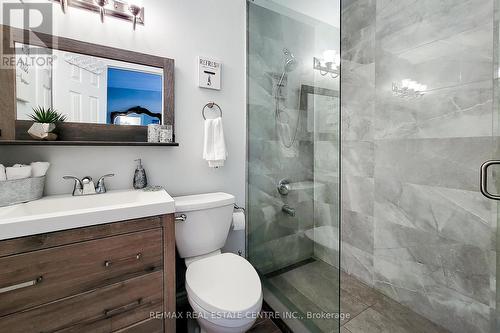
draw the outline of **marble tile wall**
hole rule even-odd
[[[375,0],[357,0],[343,3],[341,38],[342,60],[341,87],[341,137],[342,143],[341,168],[342,172],[341,179],[341,218],[342,224],[341,228],[342,250],[341,266],[344,271],[354,275],[367,284],[373,287],[374,223],[375,150],[374,135],[375,81]]]
[[[275,271],[309,258],[313,256],[313,238],[307,237],[305,231],[313,228],[314,202],[314,193],[312,185],[314,144],[311,133],[307,132],[307,114],[299,109],[300,87],[303,82],[312,82],[312,71],[310,67],[308,52],[314,48],[315,32],[311,26],[279,13],[249,2],[248,29],[249,46],[248,55],[248,194],[247,202],[248,226],[248,250],[250,262],[263,274]],[[285,148],[275,126],[275,98],[277,81],[281,75],[285,60],[283,48],[289,49],[299,61],[299,66],[285,77],[286,84],[282,89],[283,94],[280,103],[284,119],[287,119],[292,134],[297,120],[300,117],[297,139],[292,148]],[[286,197],[281,196],[277,190],[277,182],[285,178],[289,179],[296,188]],[[284,214],[281,207],[285,204],[293,207],[297,212],[295,217]],[[290,143],[290,137],[285,136],[284,140]]]
[[[495,295],[496,204],[484,198],[478,191],[478,169],[482,162],[494,156],[497,144],[493,131],[493,35],[493,0],[402,0],[355,0],[342,9],[342,68],[342,240],[342,268],[401,303],[453,332],[490,332]],[[407,99],[396,96],[391,92],[392,82],[411,79],[428,86],[429,92],[420,98]]]
[[[299,13],[276,7],[268,8],[249,4],[248,36],[249,40],[248,67],[248,99],[249,103],[248,126],[249,139],[248,190],[248,215],[249,223],[248,246],[250,261],[263,273],[269,273],[311,257],[315,257],[339,267],[339,123],[339,107],[330,110],[330,104],[321,104],[314,94],[308,96],[307,110],[299,110],[301,86],[306,85],[335,91],[339,90],[339,79],[321,75],[312,69],[312,59],[321,55],[326,50],[339,50],[340,34],[338,29]],[[300,118],[298,140],[291,149],[285,148],[276,127],[275,106],[276,83],[283,69],[284,59],[283,48],[293,52],[299,64],[298,68],[286,75],[286,86],[282,88],[283,94],[280,105],[293,132],[297,114]],[[275,185],[283,178],[290,180],[293,189],[288,196],[279,196]],[[298,214],[294,217],[288,216],[280,210],[285,203],[294,208]]]

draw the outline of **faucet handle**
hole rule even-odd
[[[75,182],[75,186],[82,187],[82,181],[78,178],[74,176],[63,176],[63,179],[68,180],[74,180]]]
[[[99,178],[98,183],[99,185],[99,183],[103,183],[105,178],[113,177],[116,175],[114,174],[106,174]]]
[[[106,191],[105,181],[104,183],[105,178],[112,177],[116,175],[114,174],[106,174],[99,178],[99,179],[96,186],[96,193],[106,193],[107,189]]]
[[[78,178],[73,176],[63,176],[63,179],[68,180],[73,180],[74,182],[74,186],[72,195],[74,196],[77,195],[81,194],[83,190],[83,185],[82,181]]]

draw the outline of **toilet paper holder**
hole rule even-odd
[[[246,225],[245,210],[243,207],[239,207],[238,205],[234,204],[233,217],[231,225],[232,230],[236,231],[241,230],[245,230]]]
[[[234,204],[234,209],[236,210],[240,210],[244,212],[245,212],[245,208],[241,207],[236,204]]]

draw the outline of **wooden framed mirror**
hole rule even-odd
[[[174,129],[174,60],[166,58],[25,30],[2,25],[2,61],[0,69],[0,144],[100,145],[177,145],[174,132],[172,143],[149,143],[147,139],[147,124],[171,125]],[[29,117],[35,107],[53,108],[66,117],[64,122],[57,123],[58,141],[36,141],[27,133],[33,122]]]

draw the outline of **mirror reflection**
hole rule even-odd
[[[37,56],[37,60],[34,64],[30,60],[30,47],[23,46],[18,48],[16,73],[17,120],[29,120],[29,115],[33,113],[33,108],[42,107],[47,108],[51,107],[66,117],[66,121],[71,122],[124,125],[136,125],[161,124],[163,116],[163,69],[58,50],[52,50],[43,58]]]

